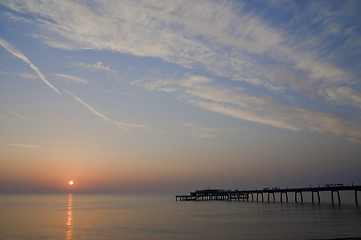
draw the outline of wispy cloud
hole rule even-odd
[[[24,119],[26,118],[22,115],[15,112],[9,112],[9,113],[18,118]]]
[[[0,71],[1,74],[7,74],[5,75],[14,74],[20,77],[20,78],[27,79],[33,79],[37,78],[37,76],[33,74],[29,73],[13,73],[2,71]]]
[[[195,84],[196,78],[165,80],[159,78],[155,81],[142,82],[146,88],[186,96],[188,102],[203,108],[237,118],[296,131],[307,129],[314,131],[351,135],[361,126],[358,122],[361,100],[359,78],[360,74],[359,61],[353,61],[348,59],[359,59],[360,45],[360,30],[357,24],[359,13],[352,10],[353,1],[343,1],[332,4],[316,2],[295,7],[293,2],[262,2],[265,6],[252,12],[253,7],[246,2],[234,1],[200,1],[196,3],[185,1],[162,2],[156,1],[125,1],[119,2],[98,2],[96,11],[88,5],[70,1],[55,1],[45,2],[27,1],[8,4],[8,7],[17,12],[38,14],[40,20],[34,21],[48,34],[42,38],[48,45],[59,48],[108,50],[138,56],[156,57],[190,70],[197,68],[218,79],[217,86],[210,82]],[[313,105],[323,105],[324,109],[330,109],[335,106],[346,106],[356,111],[346,119],[336,109],[331,112],[314,109]],[[284,24],[281,14],[275,14],[270,18],[270,11],[278,12],[279,9],[287,9],[291,18]],[[84,67],[108,71],[112,70],[101,62],[93,64],[79,64]],[[300,100],[296,103],[288,100],[290,95]]]
[[[343,60],[335,61],[334,51],[339,55],[352,54],[352,44],[359,38],[350,24],[353,15],[348,13],[349,4],[339,4],[337,13],[328,4],[320,3],[309,4],[300,10],[287,3],[264,3],[266,6],[258,12],[248,11],[247,3],[230,1],[225,3],[217,1],[194,2],[178,1],[162,3],[155,1],[142,1],[102,2],[97,3],[97,11],[85,4],[69,1],[42,2],[28,1],[9,5],[14,11],[36,13],[42,19],[36,23],[54,35],[44,35],[44,41],[53,47],[71,49],[105,49],[138,56],[158,57],[167,61],[191,68],[200,67],[214,74],[257,87],[264,88],[272,92],[284,92],[288,89],[300,94],[315,95],[328,99],[328,95],[325,91],[332,91],[343,85],[352,86],[358,75],[341,66]],[[289,21],[288,25],[280,26],[265,18],[267,8],[286,8],[296,16]],[[81,66],[108,71],[114,71],[99,61],[94,64],[80,64]],[[303,29],[298,30],[297,24],[306,20],[311,23],[313,27],[305,25]],[[336,49],[333,42],[340,38],[345,40],[343,45]],[[340,15],[350,17],[335,24]],[[339,29],[348,29],[344,33]]]
[[[210,128],[198,125],[199,124],[189,123],[184,123],[183,125],[185,126],[192,136],[199,138],[212,138],[216,132],[220,131],[219,130],[218,128]]]
[[[95,11],[87,6],[79,3],[66,1],[37,3],[32,1],[10,5],[16,11],[31,11],[45,17],[39,23],[48,31],[55,32],[54,36],[46,36],[45,41],[50,45],[56,47],[66,46],[71,49],[104,49],[141,56],[159,57],[167,61],[189,67],[200,66],[213,73],[255,86],[278,92],[290,88],[295,92],[309,91],[324,97],[323,89],[342,84],[350,84],[355,78],[354,74],[339,67],[317,52],[317,48],[326,38],[334,35],[334,31],[330,31],[333,19],[339,17],[332,12],[329,6],[315,8],[326,10],[318,14],[312,7],[306,8],[307,14],[296,12],[304,17],[314,16],[308,20],[316,24],[319,28],[324,29],[322,37],[315,38],[313,33],[305,42],[303,34],[298,35],[291,27],[278,28],[269,21],[264,20],[262,11],[257,15],[251,11],[247,11],[246,3],[232,1],[225,3],[214,1],[191,3],[192,2],[177,1],[170,3],[160,3],[156,1],[124,1],[117,3],[99,2],[97,8],[102,11]],[[294,81],[290,78],[277,78],[274,74],[278,72],[283,72],[287,67],[289,74],[301,77],[303,81]],[[114,71],[99,62],[95,64],[80,64],[86,67],[108,71]],[[328,17],[330,21],[320,21],[323,17]],[[294,25],[300,20],[294,19]],[[79,20],[74,23],[73,19]]]
[[[356,143],[361,144],[361,139],[351,137],[347,139],[348,141]]]
[[[82,63],[81,62],[77,63],[77,65],[83,67],[92,69],[105,71],[108,72],[116,73],[117,71],[113,69],[112,70],[109,66],[105,65],[100,61],[94,64],[90,64]]]
[[[18,73],[17,75],[22,78],[25,79],[35,79],[36,77],[36,75],[28,73]]]
[[[331,89],[326,89],[326,93],[330,100],[333,100],[340,103],[349,104],[356,106],[360,108],[361,108],[361,93],[349,87],[337,87],[339,88]]]
[[[27,144],[11,143],[7,145],[9,145],[9,146],[21,148],[34,149],[42,147],[39,145]]]
[[[10,53],[17,57],[29,65],[37,74],[41,80],[58,94],[60,94],[59,90],[56,88],[49,82],[47,80],[45,77],[35,65],[22,53],[16,49],[10,44],[4,40],[0,38],[0,45],[4,48]]]
[[[52,74],[58,77],[63,78],[69,81],[76,83],[87,83],[89,82],[85,79],[70,75],[57,73]]]
[[[69,91],[65,89],[64,90],[64,91],[74,98],[74,99],[80,103],[85,107],[92,113],[98,117],[104,120],[109,123],[113,124],[122,129],[126,130],[129,128],[141,128],[145,129],[149,128],[149,127],[145,125],[126,123],[114,120],[105,115],[101,113],[96,109],[88,104],[78,97]]]
[[[332,113],[312,110],[295,106],[288,105],[283,102],[270,98],[259,97],[248,94],[245,89],[237,88],[232,89],[215,84],[211,79],[201,76],[186,75],[182,79],[158,80],[154,80],[154,85],[148,81],[143,83],[146,88],[153,91],[161,91],[166,92],[169,87],[176,89],[178,95],[190,103],[205,109],[240,119],[294,131],[298,131],[306,129],[313,131],[325,133],[332,133],[336,135],[342,135],[351,136],[355,139],[361,137],[357,134],[358,124],[353,124],[345,118]],[[138,80],[137,84],[142,84]]]

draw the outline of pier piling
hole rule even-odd
[[[314,191],[313,189],[312,194],[312,203],[314,203],[314,193],[318,194],[317,195],[318,203],[320,203],[320,198],[319,191]]]
[[[331,190],[331,200],[333,205],[334,203],[334,192],[338,193],[337,194],[338,199],[338,203],[341,204],[340,193],[339,195],[339,190]]]
[[[297,200],[297,196],[299,192],[301,203],[303,203],[303,196],[302,191],[295,191],[295,200],[296,204],[298,201]]]
[[[264,199],[263,192],[257,192],[257,202],[259,202],[258,198],[259,194],[260,194],[262,198],[262,202],[264,202]]]
[[[274,192],[268,192],[268,202],[270,202],[270,195],[274,196],[273,197],[273,202],[275,202],[275,197]]]
[[[283,200],[283,194],[285,194],[286,202],[288,202],[288,196],[287,191],[281,191],[280,194],[280,200],[282,204]]]
[[[357,190],[354,191],[355,195],[355,200],[357,207],[358,205],[358,201]]]

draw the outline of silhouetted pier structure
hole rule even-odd
[[[361,191],[361,185],[355,186],[353,185],[349,186],[345,186],[342,184],[327,184],[323,186],[300,188],[265,188],[261,190],[233,190],[211,189],[198,190],[190,193],[189,195],[176,195],[176,201],[200,201],[219,200],[223,200],[250,201],[265,201],[265,196],[267,196],[267,202],[275,202],[276,200],[275,194],[279,194],[280,202],[288,202],[289,198],[288,199],[289,194],[294,194],[294,199],[296,203],[304,201],[303,194],[307,192],[311,193],[312,199],[312,203],[318,202],[319,204],[321,201],[320,196],[320,192],[330,192],[332,205],[335,203],[334,195],[336,195],[338,203],[341,204],[340,191],[354,191],[354,196],[356,205],[358,206],[358,191]]]

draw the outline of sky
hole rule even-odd
[[[0,193],[45,192],[70,192],[118,193],[153,192],[184,193],[203,188],[245,189],[269,187],[292,187],[334,183],[361,184],[361,1],[132,1],[95,1],[34,1],[0,0]],[[67,184],[69,180],[75,181],[73,187]]]

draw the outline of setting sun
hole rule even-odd
[[[72,181],[73,180],[69,181],[69,185],[73,185],[75,183]]]

